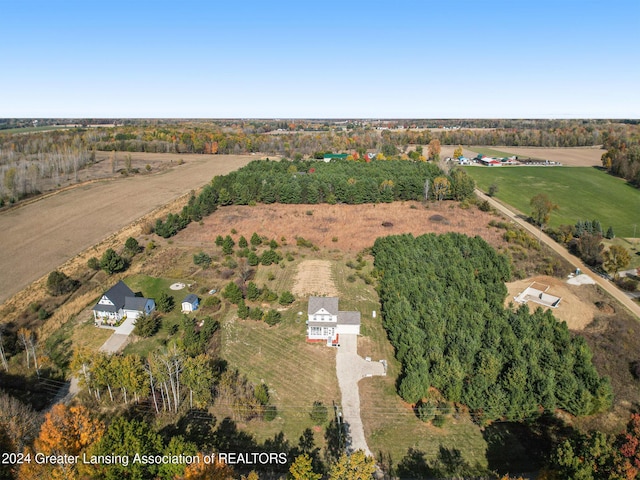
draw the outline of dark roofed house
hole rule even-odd
[[[119,322],[125,318],[136,318],[142,314],[150,314],[155,308],[155,303],[153,299],[140,297],[136,297],[134,293],[123,281],[120,281],[104,293],[98,302],[93,308],[94,320],[95,324],[104,324],[113,325]]]
[[[325,342],[329,345],[337,345],[340,334],[352,334],[359,335],[361,319],[360,312],[354,311],[339,311],[338,306],[340,300],[336,297],[321,297],[311,296],[309,299],[308,309],[307,332],[307,342]]]

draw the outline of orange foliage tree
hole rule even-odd
[[[41,453],[45,455],[66,455],[73,456],[78,455],[89,446],[101,438],[105,430],[104,423],[91,418],[87,409],[81,406],[67,407],[63,404],[56,404],[46,415],[38,436],[34,442],[33,452],[27,450],[33,457],[33,453]],[[48,463],[40,464],[32,461],[21,465],[19,478],[38,479],[72,479],[77,478],[77,472],[75,466],[72,462],[65,462],[57,464]]]
[[[235,477],[235,472],[231,467],[216,459],[209,463],[205,463],[203,454],[198,452],[199,462],[194,462],[187,466],[184,475],[178,479],[181,480],[233,480]]]

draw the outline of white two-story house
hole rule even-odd
[[[155,300],[148,298],[136,297],[133,291],[123,282],[120,281],[104,293],[98,302],[93,308],[94,321],[96,325],[115,325],[125,318],[131,318],[135,319],[142,314],[150,314],[155,308]]]
[[[340,334],[360,334],[360,322],[361,324],[360,312],[354,311],[339,311],[338,306],[339,299],[336,297],[317,297],[313,296],[309,298],[307,328],[307,342],[322,342],[328,345],[338,345]]]

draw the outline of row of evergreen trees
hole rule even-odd
[[[165,238],[172,236],[193,221],[198,221],[216,210],[218,205],[247,205],[253,203],[268,203],[304,204],[333,203],[357,204],[405,200],[420,200],[425,198],[425,184],[432,186],[435,179],[446,179],[446,190],[443,197],[464,200],[473,194],[475,183],[463,170],[455,170],[448,177],[434,164],[422,162],[394,161],[374,161],[370,163],[349,162],[277,161],[253,161],[241,169],[227,175],[215,177],[196,198],[194,194],[180,214],[169,214],[165,221],[157,220],[155,227],[156,233]],[[435,190],[427,188],[426,192],[433,196]]]
[[[557,321],[550,312],[539,309],[531,315],[526,305],[514,310],[503,308],[507,291],[504,284],[511,276],[508,262],[479,237],[472,238],[459,234],[452,233],[439,236],[431,234],[415,238],[411,235],[394,236],[377,239],[373,248],[376,268],[380,276],[379,289],[384,325],[404,370],[398,384],[399,393],[407,402],[416,403],[429,396],[429,387],[437,388],[447,400],[467,405],[481,422],[498,418],[521,419],[545,410],[560,408],[576,415],[585,415],[604,410],[611,405],[612,391],[608,380],[599,377],[591,361],[591,352],[581,336],[572,339],[565,323]]]

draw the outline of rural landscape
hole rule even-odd
[[[640,123],[630,120],[353,119],[287,120],[59,119],[0,119],[0,478],[255,479],[636,478],[640,471],[640,216]]]

